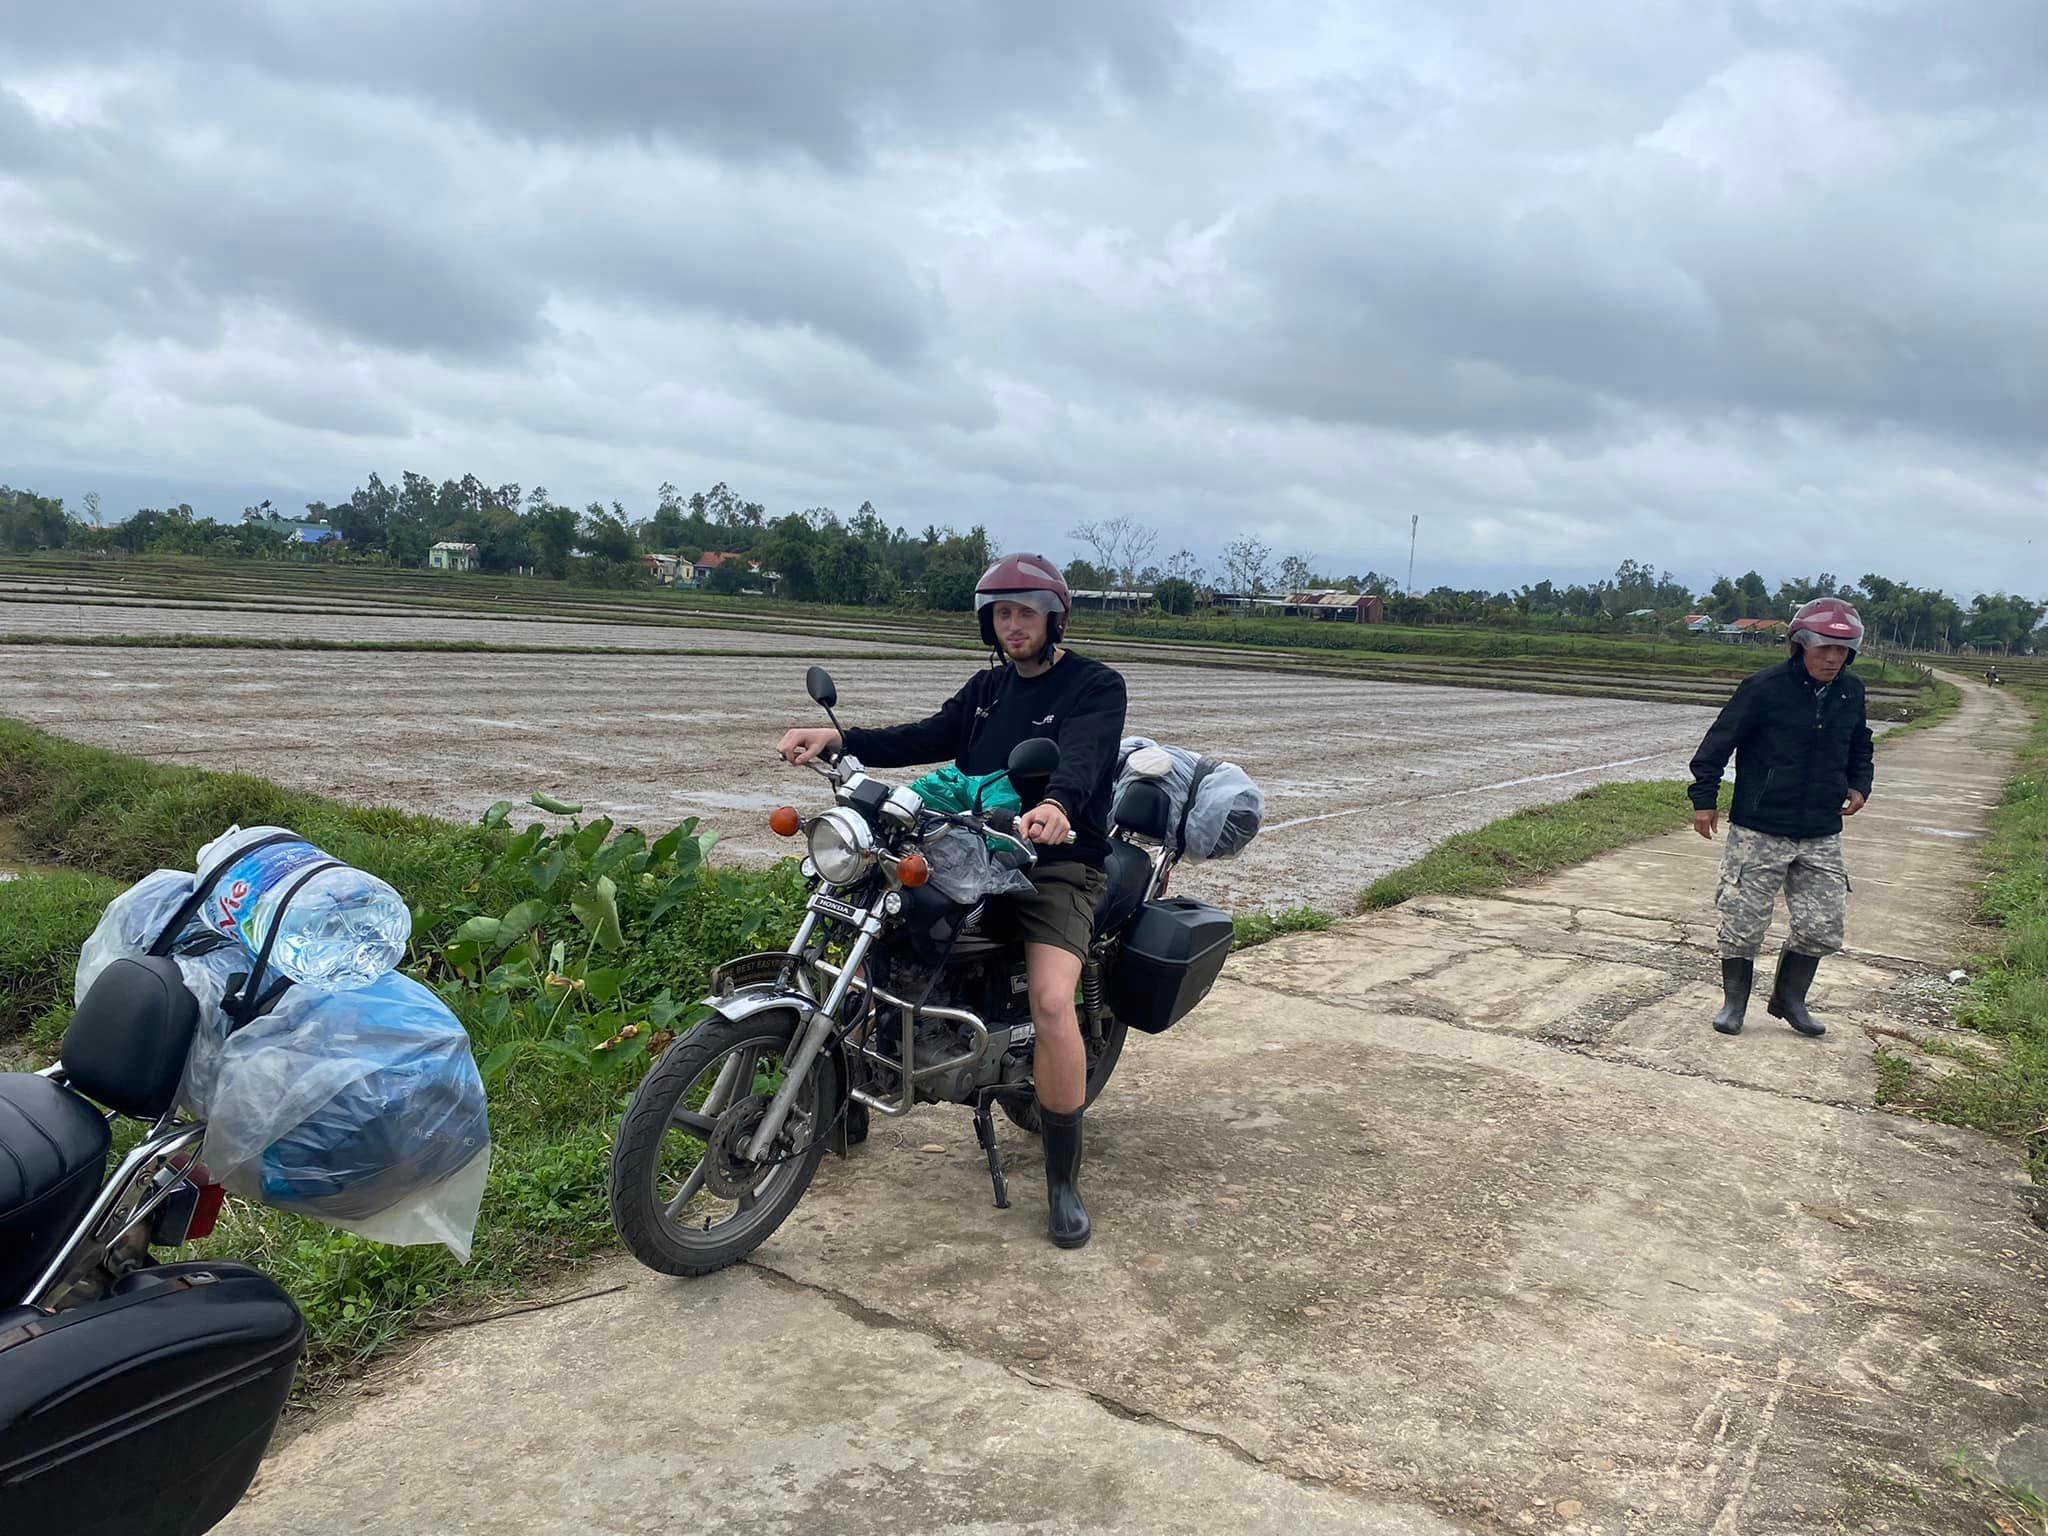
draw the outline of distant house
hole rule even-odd
[[[338,544],[342,542],[342,535],[325,521],[281,518],[273,515],[260,520],[266,530],[284,537],[294,544],[315,545],[331,541]]]
[[[1715,622],[1710,616],[1697,614],[1687,616],[1684,620],[1684,626],[1688,632],[1696,634],[1706,634],[1714,632],[1716,628]]]
[[[643,564],[659,586],[673,586],[677,584],[682,566],[681,557],[673,555],[656,553],[643,554]]]
[[[1384,600],[1377,594],[1359,594],[1334,590],[1312,590],[1291,593],[1282,602],[1281,611],[1288,616],[1307,617],[1320,620],[1336,620],[1364,623],[1385,623]]]
[[[679,567],[678,584],[700,587],[706,583],[713,572],[726,565],[736,563],[743,565],[749,576],[771,588],[781,579],[780,573],[763,569],[761,563],[734,552],[705,551],[688,567],[690,574],[686,583],[681,580]],[[758,587],[750,586],[743,590],[758,591]]]
[[[1152,601],[1153,594],[1150,590],[1074,589],[1071,594],[1076,610],[1140,610]]]
[[[696,558],[691,567],[691,582],[700,586],[706,582],[714,571],[728,562],[743,560],[743,556],[730,552],[706,551]]]
[[[1789,633],[1789,626],[1786,621],[1766,618],[1747,618],[1735,620],[1730,627],[1733,631],[1755,638],[1766,638],[1778,634]]]
[[[478,567],[478,546],[473,543],[445,541],[432,545],[428,553],[428,567],[432,569],[465,572],[475,571]]]

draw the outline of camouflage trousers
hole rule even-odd
[[[1820,957],[1838,952],[1844,946],[1849,885],[1840,835],[1805,840],[1769,835],[1731,824],[1722,861],[1716,903],[1719,919],[1719,943],[1722,956],[1756,958],[1766,938],[1779,890],[1785,893],[1790,922],[1790,950]]]

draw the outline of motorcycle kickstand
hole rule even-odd
[[[986,1153],[990,1175],[993,1185],[995,1208],[1009,1209],[1006,1180],[988,1099],[982,1098],[976,1102],[974,1123],[977,1140]]]

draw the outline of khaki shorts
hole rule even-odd
[[[990,900],[980,924],[980,931],[990,939],[1052,945],[1085,960],[1093,938],[1093,914],[1108,881],[1104,870],[1077,862],[1066,861],[1035,869],[1030,875],[1035,890],[1030,894],[1007,895]]]

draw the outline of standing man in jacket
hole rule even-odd
[[[1848,671],[1865,635],[1856,609],[1836,597],[1804,604],[1791,622],[1788,660],[1745,679],[1710,729],[1691,763],[1695,829],[1710,840],[1717,830],[1720,781],[1731,754],[1737,754],[1737,778],[1717,896],[1724,1004],[1712,1021],[1717,1032],[1739,1034],[1753,986],[1755,960],[1769,928],[1777,892],[1785,890],[1791,931],[1776,972],[1768,1010],[1804,1036],[1821,1036],[1825,1026],[1808,1012],[1805,999],[1821,958],[1844,947],[1848,885],[1841,844],[1842,819],[1863,809],[1874,786],[1874,741],[1866,719],[1864,686]]]

